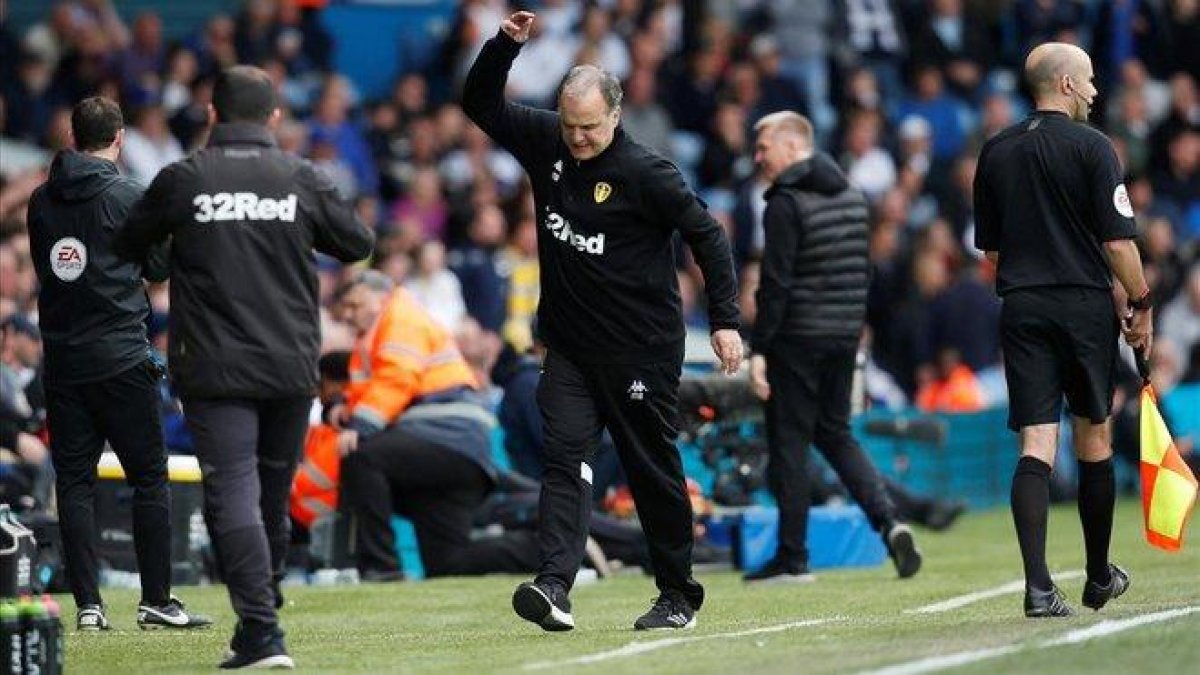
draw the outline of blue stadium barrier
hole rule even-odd
[[[864,513],[856,506],[816,506],[810,510],[807,538],[807,545],[810,557],[809,566],[813,570],[843,567],[870,567],[879,565],[886,559],[886,550],[879,535],[872,530]],[[778,537],[778,510],[773,507],[752,507],[733,517],[734,561],[739,569],[758,570],[776,554]]]
[[[1200,383],[1191,383],[1177,386],[1161,398],[1161,407],[1163,412],[1169,420],[1174,436],[1179,437],[1190,436],[1200,443]]]
[[[1018,437],[1006,428],[1008,408],[994,408],[974,413],[923,415],[915,411],[903,413],[873,412],[857,417],[851,422],[853,432],[882,473],[897,480],[916,492],[933,497],[965,499],[973,508],[984,508],[1008,503],[1011,477],[1019,456]],[[947,424],[946,441],[942,444],[878,437],[866,433],[865,426],[870,419],[931,417]]]

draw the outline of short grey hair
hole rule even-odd
[[[341,286],[334,294],[335,299],[339,300],[353,289],[361,285],[376,293],[387,294],[394,290],[395,284],[391,278],[381,271],[369,269],[357,273]]]
[[[811,122],[805,117],[793,111],[785,110],[768,114],[757,121],[754,126],[754,132],[761,133],[768,130],[773,134],[782,132],[795,134],[801,137],[811,147],[813,143],[814,130]]]
[[[594,87],[598,88],[605,101],[608,111],[612,111],[621,105],[623,98],[623,92],[619,79],[612,74],[594,65],[585,64],[572,67],[563,78],[559,86],[557,99],[567,96],[579,97]]]

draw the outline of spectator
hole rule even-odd
[[[942,412],[955,413],[976,412],[984,407],[984,400],[981,388],[971,368],[962,362],[957,351],[951,347],[943,347],[938,350],[931,377],[919,386],[916,397],[916,406],[924,413]]]
[[[842,161],[851,184],[863,191],[870,202],[874,202],[894,186],[897,179],[897,171],[891,155],[880,147],[880,139],[883,123],[882,117],[878,111],[859,111],[851,115],[844,141],[845,151]]]
[[[445,246],[437,239],[425,241],[417,250],[414,272],[405,283],[405,288],[421,306],[427,310],[435,320],[447,330],[453,331],[466,315],[466,309],[462,294],[461,284],[456,276],[445,267]]]
[[[127,87],[134,87],[147,92],[157,92],[161,87],[160,76],[166,64],[166,52],[162,37],[162,22],[158,14],[152,11],[144,11],[137,16],[134,22],[132,33],[132,41],[128,48],[123,51],[120,58],[120,77]]]
[[[626,132],[634,139],[666,157],[672,157],[671,144],[671,137],[674,132],[674,126],[669,115],[663,106],[657,101],[655,72],[646,68],[638,68],[633,71],[624,85],[626,95],[622,105],[622,124]]]
[[[146,187],[162,168],[184,157],[183,149],[179,141],[172,135],[168,126],[165,112],[161,105],[156,103],[142,106],[132,114],[133,125],[126,130],[124,147],[121,158],[122,163],[132,178]]]
[[[479,323],[483,329],[498,334],[501,330],[505,320],[509,280],[511,272],[501,251],[506,236],[506,223],[502,212],[498,206],[487,206],[477,211],[469,227],[467,244],[451,251],[448,257],[448,266],[460,280],[467,313]]]
[[[1194,262],[1189,272],[1184,287],[1178,295],[1164,306],[1158,320],[1159,327],[1158,332],[1161,339],[1168,340],[1178,348],[1182,354],[1190,354],[1197,344],[1200,344],[1200,262]]]

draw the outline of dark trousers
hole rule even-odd
[[[98,461],[107,441],[119,459],[128,484],[133,490],[132,515],[135,551],[141,580],[143,602],[160,605],[169,600],[171,571],[170,499],[165,448],[159,409],[158,375],[147,361],[105,380],[82,384],[58,384],[46,381],[47,409],[52,458],[55,470],[59,515],[67,577],[77,606],[101,603],[96,547],[95,494]]]
[[[288,499],[295,469],[303,447],[312,398],[305,396],[270,399],[184,399],[184,411],[203,476],[205,518],[221,573],[226,584],[234,611],[244,625],[263,628],[277,625],[273,579],[282,575],[289,539]]]
[[[808,447],[813,443],[836,472],[853,499],[862,507],[875,530],[881,531],[895,521],[895,508],[887,493],[883,479],[849,431],[850,398],[856,351],[855,344],[833,344],[816,341],[794,341],[775,346],[767,358],[767,375],[772,394],[764,406],[769,447],[768,484],[780,512],[778,560],[793,564],[807,564],[808,558],[806,543],[808,515],[811,497],[808,469]]]
[[[497,537],[471,540],[471,531],[475,512],[491,490],[491,481],[480,467],[464,455],[402,431],[388,429],[364,442],[358,450],[344,457],[341,467],[344,507],[354,513],[358,567],[361,572],[392,572],[400,570],[391,522],[393,512],[404,516],[413,523],[426,576],[473,575],[492,573],[527,573],[537,566],[535,542],[528,532],[513,532]]]
[[[647,364],[616,365],[577,364],[553,350],[546,355],[536,395],[544,426],[544,470],[539,508],[540,581],[551,581],[570,589],[582,561],[592,505],[592,471],[590,464],[604,427],[611,433],[627,478],[648,543],[649,555],[659,590],[681,592],[697,610],[703,602],[703,589],[691,576],[691,560],[694,536],[691,506],[675,441],[679,428],[678,393],[681,364],[677,361]]]

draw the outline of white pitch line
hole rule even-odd
[[[903,610],[905,614],[928,613],[938,613],[957,609],[976,602],[1024,590],[1025,586],[1024,580],[1016,580],[994,588],[954,597],[947,600],[916,608]],[[1080,578],[1084,576],[1084,570],[1073,570],[1053,574],[1054,578],[1061,580]]]
[[[1014,643],[991,648],[961,652],[942,656],[929,657],[862,673],[859,675],[917,675],[982,661],[1026,650],[1042,649],[1084,642],[1097,638],[1125,631],[1144,625],[1173,619],[1200,611],[1200,606],[1193,606],[1116,620],[1107,620],[1085,628],[1073,630],[1057,638],[1027,643]]]
[[[1075,630],[1060,637],[1046,641],[1039,646],[1046,647],[1074,644],[1105,636],[1139,626],[1184,616],[1200,611],[1200,607],[1193,606],[1170,610],[1118,620],[1106,620],[1088,627]]]
[[[717,639],[726,639],[781,632],[797,628],[808,627],[828,623],[838,619],[811,619],[740,631],[700,636],[670,638],[659,640],[640,642],[634,642],[617,649],[556,661],[545,661],[529,663],[524,666],[524,670],[538,670],[568,666],[592,664],[608,660],[628,657],[678,645]]]

